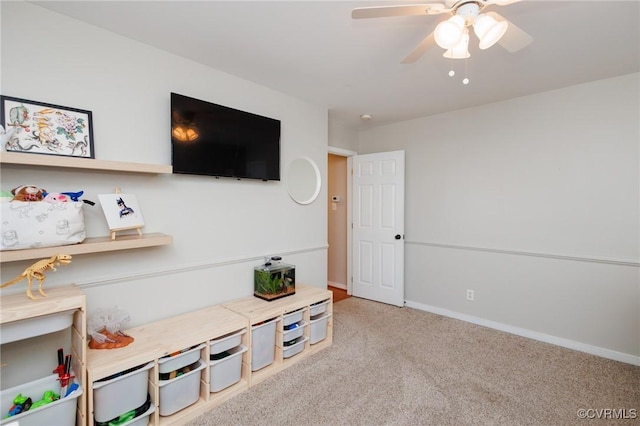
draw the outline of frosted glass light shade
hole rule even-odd
[[[470,54],[468,50],[469,38],[469,31],[465,28],[462,36],[459,42],[454,46],[446,51],[443,55],[445,58],[458,59],[462,59],[470,57]]]
[[[473,25],[475,34],[477,35],[480,41],[479,45],[480,49],[486,49],[498,42],[505,33],[508,27],[507,21],[498,22],[492,17],[485,14],[481,14],[476,19]]]
[[[464,18],[455,14],[449,19],[438,24],[434,32],[434,37],[437,44],[444,49],[449,49],[458,44],[462,37],[465,26]]]

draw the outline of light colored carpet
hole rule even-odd
[[[640,424],[640,368],[409,308],[400,308],[352,297],[334,305],[334,342],[332,346],[294,365],[190,422],[190,426],[217,425],[503,425]],[[598,419],[582,420],[577,416],[580,409],[601,410],[605,409],[620,410],[609,416],[638,417],[624,420]],[[591,417],[597,416],[597,411],[589,411]]]

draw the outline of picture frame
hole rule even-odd
[[[131,194],[115,193],[109,194],[97,194],[107,221],[108,226],[111,232],[112,239],[115,239],[115,232],[130,229],[137,229],[139,235],[142,235],[141,229],[144,225],[144,220],[135,195]]]
[[[91,111],[0,95],[0,123],[5,130],[4,145],[1,150],[17,152],[87,158],[95,159],[92,116]]]

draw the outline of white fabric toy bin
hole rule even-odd
[[[192,364],[200,359],[200,352],[205,346],[205,344],[201,344],[194,347],[184,350],[177,354],[173,355],[168,355],[159,359],[158,361],[159,367],[159,373],[169,373]]]
[[[197,368],[177,377],[167,380],[159,380],[159,416],[169,416],[193,404],[199,399],[200,393],[201,371],[206,367],[206,363],[201,359]]]
[[[283,348],[283,358],[289,358],[299,353],[304,349],[304,345],[308,338],[309,337],[300,337],[296,339],[292,344]]]
[[[252,326],[251,347],[251,361],[252,371],[257,371],[273,363],[275,359],[276,324],[281,319],[277,317]]]
[[[143,405],[147,399],[149,374],[148,370],[152,368],[154,364],[152,361],[148,363],[128,370],[122,374],[107,380],[93,382],[92,386],[94,399],[94,418],[96,422],[107,422],[121,415],[137,408]]]
[[[248,350],[247,346],[241,345],[227,351],[227,355],[210,361],[210,393],[218,392],[240,381],[242,372],[242,354]]]
[[[243,329],[236,332],[233,332],[212,340],[210,342],[210,354],[218,354],[238,346],[241,344],[242,336],[246,333],[247,329]]]
[[[21,426],[41,426],[55,423],[56,426],[75,426],[76,422],[77,402],[77,398],[83,393],[83,389],[77,381],[73,379],[74,383],[78,384],[78,388],[70,394],[55,401],[34,409],[29,410],[11,417],[2,418],[0,424],[7,425],[15,422]],[[45,391],[52,391],[60,395],[61,387],[58,378],[58,374],[52,374],[40,379],[24,384],[0,391],[0,413],[2,413],[2,417],[6,416],[13,405],[13,401],[18,394],[29,397],[35,402],[41,399]],[[71,375],[74,375],[72,370]]]
[[[324,301],[315,303],[310,306],[310,316],[313,317],[325,312],[330,301],[331,300],[326,300]]]
[[[283,315],[283,326],[286,326],[285,327],[298,322],[303,319],[303,314],[304,310],[303,309],[299,309],[299,310]]]
[[[332,314],[326,312],[313,317],[310,320],[310,344],[315,344],[323,340],[327,337],[328,319]]]

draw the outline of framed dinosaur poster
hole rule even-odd
[[[95,158],[94,149],[92,115],[91,111],[6,96],[0,96],[0,123],[4,127],[6,135],[6,141],[3,149],[7,151],[88,158]]]
[[[108,226],[111,232],[112,239],[115,239],[115,232],[130,229],[137,229],[139,234],[142,234],[141,229],[144,225],[144,221],[136,196],[132,194],[114,193],[110,194],[97,194],[104,213],[107,220]]]

